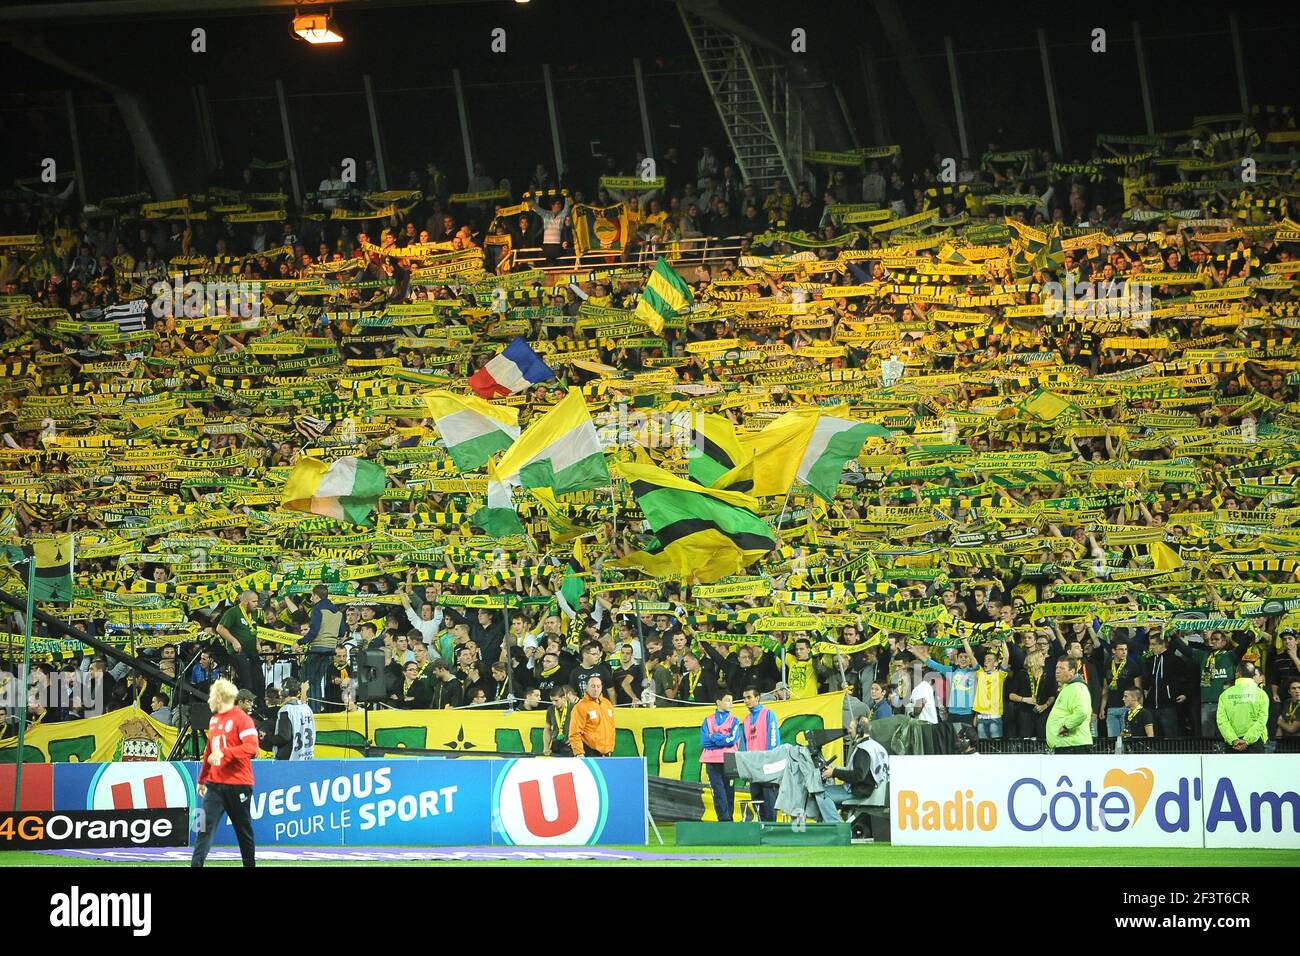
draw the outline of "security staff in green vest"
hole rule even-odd
[[[1257,668],[1249,662],[1241,662],[1236,668],[1236,682],[1221,694],[1217,713],[1217,724],[1224,741],[1228,746],[1224,753],[1264,753],[1269,711],[1269,696],[1257,683]]]
[[[1091,693],[1080,672],[1078,661],[1070,656],[1058,658],[1056,665],[1056,677],[1060,688],[1047,722],[1047,745],[1054,754],[1090,753],[1092,742],[1090,718],[1093,712]]]

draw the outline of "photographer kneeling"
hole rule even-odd
[[[870,721],[866,718],[859,718],[849,730],[853,733],[853,747],[849,755],[846,768],[841,769],[827,766],[822,769],[821,776],[828,784],[825,791],[838,809],[846,799],[869,797],[877,788],[888,781],[889,766],[887,749],[870,737],[869,731]],[[832,779],[839,782],[830,783]]]

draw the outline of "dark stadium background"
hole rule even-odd
[[[28,4],[0,3],[0,173],[4,185],[35,173],[46,155],[72,165],[64,91],[73,90],[90,200],[148,187],[110,94],[23,53],[33,32],[69,64],[141,93],[182,192],[208,185],[190,90],[205,84],[225,168],[210,181],[230,180],[253,157],[274,161],[285,156],[274,80],[284,81],[304,189],[314,189],[327,165],[349,155],[361,161],[373,155],[361,75],[372,75],[392,188],[404,185],[406,172],[437,160],[455,190],[466,186],[451,69],[462,70],[475,150],[494,178],[508,177],[516,192],[525,188],[536,162],[554,166],[541,64],[552,66],[565,159],[584,180],[603,167],[593,148],[628,168],[642,140],[631,58],[643,60],[656,151],[675,144],[691,167],[704,143],[724,150],[725,139],[674,4],[663,2],[488,1],[360,8],[340,5],[334,15],[347,41],[339,47],[311,47],[290,37],[290,12],[66,20],[15,26],[3,22],[4,9]],[[952,101],[943,36],[953,36],[974,157],[994,141],[1004,150],[1052,143],[1036,30],[1046,29],[1061,107],[1066,153],[1086,156],[1098,132],[1144,132],[1130,22],[1142,22],[1157,130],[1186,128],[1194,114],[1229,112],[1240,108],[1227,16],[1238,16],[1252,103],[1295,104],[1300,7],[1268,4],[992,4],[930,2],[899,3],[947,130],[952,128]],[[870,3],[759,3],[723,0],[722,7],[788,49],[791,28],[805,27],[814,70],[839,84],[863,145],[875,142],[859,45],[870,42],[877,60],[888,142],[901,142],[910,166],[925,161],[944,144],[931,142]],[[489,32],[498,25],[508,31],[508,53],[488,53]],[[1090,32],[1098,26],[1108,29],[1109,53],[1090,52]],[[207,29],[207,54],[190,53],[190,30],[197,25]],[[849,148],[853,143],[818,143],[818,148]]]

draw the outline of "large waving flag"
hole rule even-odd
[[[386,486],[386,475],[381,465],[354,457],[345,457],[329,462],[301,456],[289,475],[282,493],[281,507],[343,520],[359,525],[368,523],[368,519]]]
[[[737,573],[777,547],[772,529],[755,511],[758,503],[753,497],[741,493],[703,487],[652,465],[621,463],[618,470],[630,483],[632,493],[656,536],[657,545],[645,552],[629,556],[613,565],[642,567],[655,573],[670,567],[682,579],[698,578],[704,584]]]
[[[718,487],[740,492],[749,492],[753,486],[752,464],[754,456],[752,451],[742,447],[732,422],[723,416],[692,411],[677,414],[688,420],[691,433],[691,446],[688,452],[688,474],[691,479],[707,487]]]
[[[740,436],[741,447],[753,455],[753,484],[749,493],[758,496],[780,496],[789,492],[797,475],[799,467],[812,439],[820,413],[815,410],[795,410],[778,417],[758,432]],[[718,482],[718,487],[726,487],[725,478]]]
[[[869,437],[891,437],[889,430],[878,425],[822,415],[818,418],[810,440],[797,469],[797,478],[826,502],[833,501],[846,462],[858,455]]]
[[[657,262],[643,290],[634,315],[657,334],[662,333],[665,321],[672,316],[689,310],[693,301],[691,288],[672,268],[662,256]]]
[[[555,495],[608,486],[610,478],[596,430],[581,394],[577,389],[570,389],[562,401],[527,429],[522,436],[498,462],[495,469],[502,481],[518,484],[525,488],[550,488]]]
[[[505,349],[469,378],[468,383],[477,395],[485,399],[518,393],[535,384],[555,378],[555,374],[531,348],[523,337],[519,336],[510,342]]]
[[[437,427],[457,468],[462,472],[474,471],[483,466],[494,454],[506,450],[520,436],[517,408],[493,405],[479,398],[440,391],[426,394],[425,399]]]

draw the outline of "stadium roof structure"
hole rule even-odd
[[[197,15],[238,16],[261,14],[282,14],[296,9],[304,11],[332,8],[370,9],[499,2],[499,0],[330,0],[329,4],[305,0],[46,0],[36,3],[0,3],[0,23],[46,23],[53,20],[75,20],[85,22],[105,21],[125,17],[132,19],[190,17]]]

